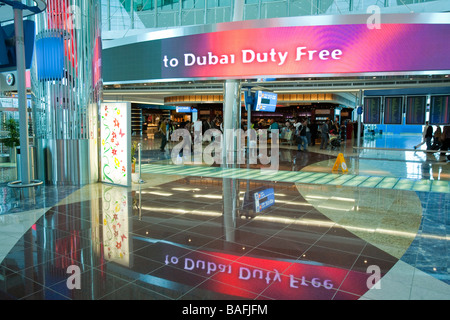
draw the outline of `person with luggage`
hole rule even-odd
[[[416,149],[420,147],[421,145],[426,144],[427,148],[427,150],[430,150],[431,148],[431,141],[433,137],[433,130],[432,126],[430,126],[428,121],[426,121],[426,124],[423,133],[423,137],[421,143],[413,147]]]
[[[442,132],[440,126],[438,125],[434,133],[433,138],[433,143],[431,147],[431,150],[438,150],[441,148],[442,144]]]

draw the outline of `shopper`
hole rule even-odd
[[[449,150],[450,144],[450,126],[444,126],[444,127],[441,138],[442,143],[441,150],[441,156],[445,156],[447,151]]]
[[[298,151],[301,151],[301,147],[303,144],[303,149],[304,151],[308,151],[307,148],[308,144],[307,137],[307,122],[306,120],[301,123],[301,124],[298,131],[299,132],[297,141],[298,147]]]
[[[167,143],[168,122],[167,119],[164,119],[161,123],[160,127],[159,128],[159,132],[161,133],[162,137],[160,149],[162,153],[163,152],[165,151],[165,147]]]
[[[327,149],[328,145],[329,133],[329,127],[330,121],[328,120],[325,122],[324,122],[321,128],[321,142],[320,149]]]

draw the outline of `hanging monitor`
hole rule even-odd
[[[408,96],[406,102],[406,124],[421,125],[425,124],[426,110],[426,96]]]
[[[403,98],[401,97],[385,97],[384,104],[384,124],[402,124],[402,106]]]
[[[364,98],[364,123],[367,124],[380,124],[381,98],[379,97],[373,97],[367,98],[368,97]]]
[[[431,96],[430,113],[430,124],[435,125],[446,125],[450,124],[450,110],[449,105],[450,95],[440,95],[438,96]]]
[[[255,95],[255,102],[254,106],[253,111],[272,112],[275,112],[276,108],[277,100],[277,94],[270,92],[261,91],[257,91]]]

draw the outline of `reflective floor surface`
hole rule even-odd
[[[450,299],[449,230],[450,195],[448,183],[450,179],[447,161],[436,155],[429,155],[419,152],[388,152],[366,149],[356,156],[350,140],[338,150],[319,150],[318,146],[310,147],[309,152],[298,152],[295,145],[280,148],[280,168],[276,175],[258,175],[258,168],[238,168],[227,171],[216,167],[176,166],[170,162],[170,153],[159,152],[158,141],[141,140],[144,146],[141,178],[145,181],[127,188],[98,183],[81,187],[41,187],[33,200],[20,200],[15,192],[3,185],[0,222],[0,298],[49,300],[176,299],[210,300],[227,299],[289,300],[318,299],[325,300]],[[349,168],[348,174],[330,172],[339,152],[343,152]],[[401,141],[415,145],[420,137],[414,136]],[[410,182],[409,187],[403,187],[402,182]]]

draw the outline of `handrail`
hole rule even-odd
[[[429,150],[415,149],[411,149],[393,148],[387,148],[369,147],[357,147],[355,146],[352,148],[356,149],[375,150],[379,150],[398,151],[409,151],[416,152],[418,151],[428,153],[443,153],[447,154],[450,153],[450,150]]]
[[[23,188],[34,187],[39,186],[43,184],[43,181],[39,180],[30,180],[32,181],[28,184],[23,185],[21,180],[17,180],[8,183],[7,186],[13,188]]]

